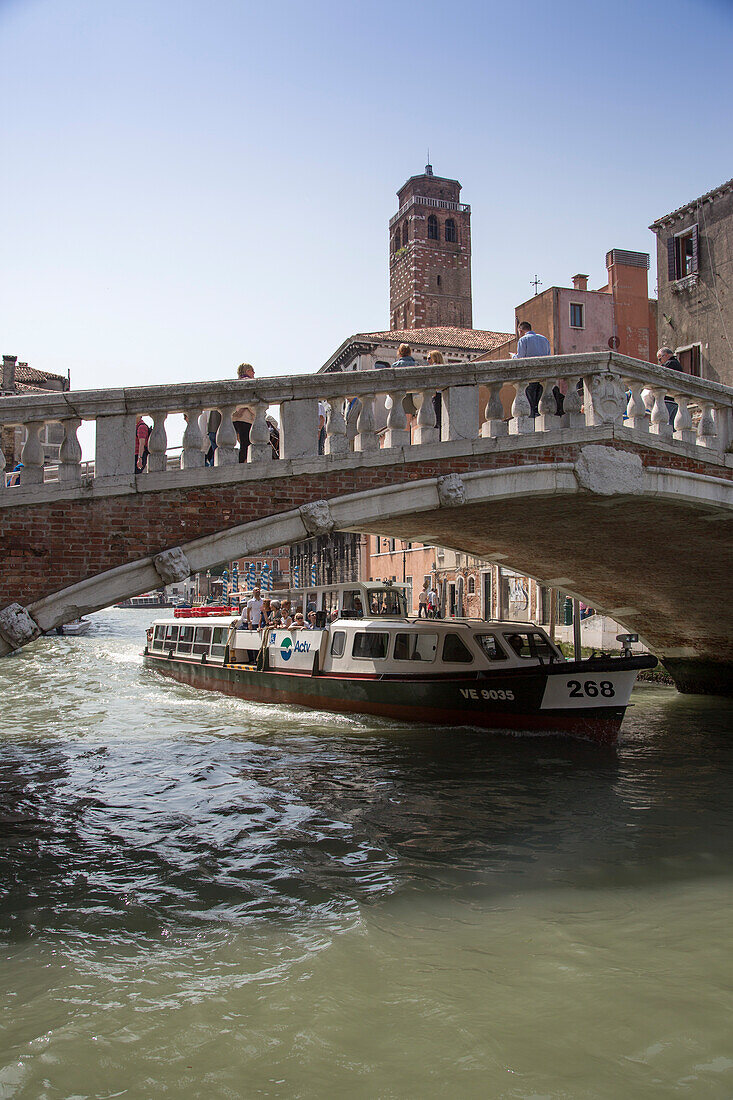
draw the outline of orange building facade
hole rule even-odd
[[[645,361],[655,361],[657,346],[657,302],[648,295],[649,254],[613,249],[606,254],[607,284],[596,290],[588,290],[588,275],[576,274],[572,279],[573,287],[551,287],[515,308],[515,327],[522,320],[530,321],[535,331],[548,337],[553,355],[612,350]],[[516,350],[516,335],[503,344],[480,356],[481,360],[499,360],[509,358]]]

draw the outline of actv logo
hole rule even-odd
[[[284,661],[288,661],[292,655],[292,639],[286,636],[281,643],[281,656]]]

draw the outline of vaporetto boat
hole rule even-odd
[[[657,659],[649,655],[600,655],[581,660],[567,660],[542,628],[532,623],[467,620],[414,619],[407,616],[404,589],[397,585],[351,583],[302,592],[303,605],[317,610],[317,628],[239,630],[236,617],[225,612],[181,611],[155,621],[149,629],[143,660],[147,667],[183,683],[263,703],[281,704],[435,725],[480,727],[487,730],[570,735],[608,744],[616,741],[638,670],[655,667]]]

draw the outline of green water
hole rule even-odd
[[[3,724],[0,782],[1,979],[0,1098],[154,1097],[718,1097],[733,1097],[733,867],[732,704],[678,695],[656,684],[636,688],[618,751],[539,738],[508,738],[257,706],[176,685],[142,668],[139,653],[149,612],[111,611],[96,616],[88,637],[47,639],[0,664]]]

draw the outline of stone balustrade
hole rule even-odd
[[[348,461],[348,454],[413,449],[454,441],[488,440],[615,426],[686,449],[699,447],[722,454],[729,451],[733,437],[733,389],[612,353],[594,354],[345,373],[306,375],[133,388],[41,394],[0,399],[0,427],[23,427],[21,487],[27,489],[47,481],[40,435],[45,423],[59,423],[65,432],[53,478],[44,488],[50,493],[113,479],[136,480],[138,489],[144,489],[147,474],[134,475],[135,418],[141,413],[151,421],[148,468],[152,475],[171,470],[166,424],[168,416],[183,413],[186,423],[178,465],[182,471],[203,469],[210,443],[206,429],[209,409],[221,412],[214,467],[234,466],[240,462],[232,413],[242,404],[255,410],[246,468],[271,469],[272,460],[313,459],[323,462]],[[94,465],[85,471],[77,434],[83,420],[97,424]],[[318,401],[327,403],[325,455],[318,460]],[[278,457],[273,452],[266,415],[277,406],[280,438]],[[0,496],[5,504],[12,503],[17,489],[0,476]],[[535,417],[526,390],[534,382],[543,387]],[[442,422],[439,437],[433,397],[441,394]],[[677,408],[670,424],[670,398]],[[555,398],[563,393],[561,416]],[[6,463],[0,450],[0,473]]]

